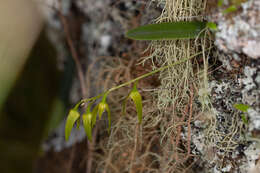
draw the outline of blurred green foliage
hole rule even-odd
[[[37,157],[43,140],[49,132],[51,116],[55,113],[64,114],[65,105],[60,97],[59,99],[60,72],[57,70],[56,57],[55,51],[49,42],[46,38],[45,34],[41,34],[41,36],[36,44],[19,76],[19,77],[7,98],[2,108],[0,119],[0,162],[1,160],[0,168],[0,172],[7,173],[28,173],[32,172],[32,168],[34,161]]]

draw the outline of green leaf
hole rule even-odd
[[[233,105],[235,109],[236,107],[236,109],[241,111],[245,113],[247,112],[250,107],[250,106],[243,104],[234,104],[235,105]]]
[[[237,11],[237,7],[234,5],[232,5],[230,6],[222,12],[225,14],[230,13],[236,11]]]
[[[137,28],[131,30],[126,33],[126,37],[137,40],[165,40],[184,39],[190,39],[195,38],[200,34],[201,34],[202,30],[206,28],[206,22],[201,22],[195,21],[189,22],[185,22],[180,22],[163,23],[157,24],[152,24],[141,26]]]
[[[208,28],[214,31],[217,31],[217,25],[213,22],[208,22],[207,25]]]
[[[224,0],[218,0],[218,5],[217,3],[218,7],[222,7]]]
[[[138,116],[138,120],[141,125],[142,119],[142,97],[138,91],[136,86],[137,84],[135,83],[133,88],[129,95],[130,97],[133,101],[136,107],[137,114]]]
[[[77,112],[78,111],[73,109],[71,110],[70,111],[66,121],[65,130],[65,139],[68,140],[72,129],[73,127],[73,126],[77,120],[80,116],[81,115]]]
[[[93,114],[90,112],[86,112],[88,113],[83,114],[82,118],[83,120],[83,125],[87,136],[90,141],[92,141],[92,126],[91,121],[92,123],[92,118]]]

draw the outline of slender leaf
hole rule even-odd
[[[250,107],[250,106],[243,104],[234,104],[234,108],[236,108],[236,109],[241,111],[245,113],[247,112]]]
[[[223,13],[225,14],[237,11],[237,7],[235,5],[231,5],[231,6],[224,10]]]
[[[218,7],[222,7],[224,0],[218,0],[218,5],[217,3]]]
[[[78,111],[73,109],[71,110],[70,111],[66,121],[65,130],[65,139],[68,140],[72,129],[73,127],[73,126],[77,120],[80,116],[81,115],[77,112]]]
[[[126,33],[126,37],[137,40],[163,40],[182,39],[190,39],[195,38],[200,34],[201,34],[202,30],[206,28],[206,22],[201,22],[195,21],[189,22],[185,22],[180,22],[163,23],[157,24],[152,24],[141,26],[137,28],[131,30]]]
[[[208,28],[214,31],[217,31],[217,25],[213,22],[208,22],[207,25]]]
[[[130,93],[130,97],[133,101],[136,107],[137,114],[138,116],[138,120],[141,125],[142,119],[142,97],[138,91],[136,85],[136,83],[135,83],[133,88],[131,92]]]

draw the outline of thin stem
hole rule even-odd
[[[86,86],[84,78],[84,74],[82,69],[80,63],[78,56],[78,54],[75,47],[74,48],[73,42],[71,37],[69,28],[68,23],[65,17],[65,16],[62,15],[62,9],[61,0],[59,0],[59,7],[58,14],[61,20],[61,22],[63,26],[66,37],[67,42],[73,58],[76,65],[79,79],[81,88],[81,90],[83,97],[86,97],[87,93],[86,92]]]
[[[78,105],[78,106],[82,104],[82,103],[86,103],[92,101],[93,101],[103,96],[106,92],[104,92],[94,97],[89,98],[81,100],[77,105],[76,103],[76,106],[74,108]]]
[[[140,76],[136,78],[119,85],[111,88],[109,90],[102,93],[94,97],[89,98],[81,100],[77,105],[91,101],[93,101],[101,97],[105,94],[108,94],[113,91],[128,85],[138,81],[142,79],[147,77],[164,70],[171,67],[181,64],[199,55],[204,52],[200,52],[196,54],[175,63],[165,66],[162,67],[150,72]],[[212,49],[211,48],[211,47],[205,50],[204,51]]]
[[[202,53],[202,52],[195,54],[188,58],[185,58],[185,59],[169,65],[165,66],[162,67],[150,72],[136,78],[120,85],[113,87],[112,88],[108,90],[110,92],[120,88],[128,85],[135,82],[147,77],[152,75],[156,73],[164,70],[171,67],[181,64],[193,58]]]

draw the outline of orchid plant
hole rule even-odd
[[[72,129],[76,121],[79,126],[81,120],[82,121],[87,136],[90,141],[92,140],[92,130],[96,124],[97,114],[100,120],[102,116],[107,111],[108,121],[108,132],[110,131],[111,125],[111,114],[109,106],[106,101],[108,94],[122,87],[133,84],[133,88],[125,99],[123,103],[123,113],[126,109],[126,102],[130,99],[134,102],[136,109],[139,124],[143,123],[142,122],[142,98],[140,93],[137,88],[138,82],[140,80],[154,74],[167,69],[185,62],[193,58],[202,53],[201,51],[200,53],[196,54],[170,65],[164,66],[120,85],[113,87],[106,91],[94,97],[84,99],[77,103],[69,112],[66,123],[65,130],[65,139],[68,140]],[[201,36],[205,33],[206,29],[216,30],[217,26],[213,23],[202,22],[196,21],[190,22],[176,22],[155,24],[145,25],[131,30],[126,33],[126,37],[131,39],[140,40],[163,40],[186,39],[194,39]],[[82,105],[87,105],[85,111],[81,116],[78,110]],[[100,102],[95,106],[92,105],[100,98],[102,98]]]

